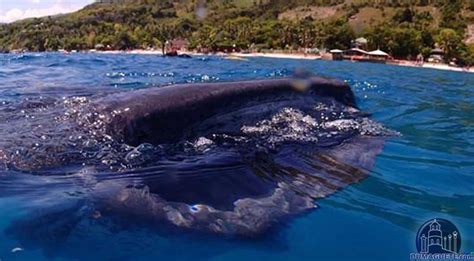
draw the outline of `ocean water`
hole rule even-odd
[[[462,235],[461,252],[474,253],[474,74],[363,63],[254,58],[245,61],[227,60],[221,57],[165,58],[153,55],[110,54],[70,54],[45,53],[39,54],[0,55],[0,158],[5,166],[0,167],[0,260],[140,260],[155,259],[178,260],[326,260],[408,260],[411,253],[416,252],[415,236],[420,226],[431,218],[444,218],[455,224]],[[64,162],[74,155],[70,148],[75,147],[82,129],[69,124],[89,102],[108,95],[132,90],[176,83],[230,81],[290,76],[296,70],[305,70],[321,76],[345,80],[354,91],[360,110],[371,114],[372,119],[398,135],[387,135],[383,146],[367,176],[321,198],[315,199],[316,209],[292,215],[257,237],[240,237],[166,228],[137,220],[133,217],[110,217],[94,212],[84,217],[92,204],[89,198],[95,188],[124,173],[126,182],[145,175],[140,166],[159,181],[165,182],[168,169],[175,171],[187,162],[195,175],[201,163],[214,158],[212,151],[192,156],[193,162],[177,159],[170,160],[165,167],[155,164],[152,171],[139,164],[131,169],[117,167],[117,159],[102,156],[97,164],[95,155],[84,167]],[[219,147],[216,154],[227,156],[224,166],[210,166],[209,174],[229,171],[234,154]],[[122,151],[113,150],[115,144],[98,142],[91,153],[106,153],[121,156]],[[91,170],[87,168],[95,164],[103,167]],[[291,156],[282,158],[291,162]],[[111,167],[105,172],[103,165]]]

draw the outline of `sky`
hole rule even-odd
[[[75,11],[94,1],[92,0],[0,0],[0,23],[7,23],[26,18],[37,17],[59,14],[71,12]]]

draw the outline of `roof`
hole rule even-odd
[[[339,49],[334,49],[330,50],[330,53],[342,53],[343,51]]]
[[[368,40],[367,39],[363,37],[360,37],[356,39],[355,40],[356,43],[367,44],[368,42]]]
[[[352,48],[350,49],[349,50],[349,51],[353,51],[358,52],[365,54],[368,54],[368,52],[359,48]]]
[[[444,50],[440,48],[435,48],[433,49],[432,49],[430,53],[433,54],[444,54]]]
[[[370,55],[381,56],[389,56],[389,54],[385,52],[380,50],[381,49],[379,49],[375,50],[367,53]]]

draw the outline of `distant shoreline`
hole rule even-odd
[[[468,67],[470,68],[462,67],[454,67],[447,64],[443,64],[431,63],[426,62],[421,64],[412,61],[400,60],[395,63],[396,62],[390,62],[386,64],[409,67],[421,68],[434,69],[441,70],[454,71],[459,72],[474,73],[474,67]]]
[[[393,60],[395,61],[388,60],[386,64],[393,65],[409,67],[434,69],[443,70],[462,72],[474,73],[474,67],[467,68],[448,66],[450,65],[444,64],[428,63],[426,62],[421,64],[413,61],[403,60]],[[257,57],[279,58],[292,59],[298,59],[315,60],[322,59],[322,55],[300,54],[295,54],[273,53],[250,53],[248,54],[244,53],[234,53],[229,56],[242,57],[240,58]]]
[[[185,54],[199,56],[213,55],[214,56],[237,57],[243,58],[262,57],[273,58],[292,59],[296,59],[317,60],[323,57],[320,55],[310,54],[296,53],[292,54],[280,53],[260,53],[262,52],[254,53],[241,53],[237,52],[231,53],[215,53],[209,54],[197,52],[189,51],[183,52],[185,51],[180,51],[179,54]],[[87,52],[110,54],[118,54],[123,53],[134,54],[157,55],[162,55],[162,50],[144,50],[136,49],[138,50],[122,51],[117,50],[103,51],[98,51],[94,50]]]
[[[206,55],[227,57],[227,59],[244,60],[248,58],[259,57],[281,59],[311,60],[327,60],[329,59],[324,59],[322,55],[298,53],[263,53],[259,52],[249,53],[243,53],[239,52],[231,53],[215,53],[209,54],[190,51],[183,52],[178,53],[194,56],[208,56]],[[384,64],[408,67],[420,68],[435,69],[440,70],[461,72],[470,73],[474,73],[474,67],[467,68],[465,67],[455,67],[445,64],[429,63],[425,62],[421,64],[414,61],[404,60],[389,60]],[[101,51],[91,49],[93,50],[80,51],[78,52],[107,54],[129,54],[152,55],[162,55],[162,50],[145,50],[139,49],[126,51],[114,50]]]
[[[179,53],[197,56],[213,55],[220,56],[224,56],[230,59],[241,60],[245,60],[246,58],[261,57],[267,58],[286,59],[313,60],[318,60],[323,59],[323,56],[314,54],[292,53],[293,54],[283,53],[263,53],[259,52],[251,53],[243,53],[239,52],[231,53],[223,53],[209,54],[187,51],[189,52],[181,52]],[[450,66],[446,64],[427,63],[427,62],[420,64],[414,61],[402,60],[389,60],[386,64],[399,66],[419,68],[435,69],[440,70],[462,72],[470,73],[474,73],[474,67],[467,68]],[[163,53],[159,50],[133,50],[129,51],[94,51],[100,53],[106,53],[115,54],[122,53],[137,54],[160,55]]]
[[[294,53],[296,54],[276,53],[233,53],[228,55],[229,56],[239,57],[243,58],[262,57],[272,58],[291,59],[314,60],[318,60],[323,58],[321,55],[310,54]]]

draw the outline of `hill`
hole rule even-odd
[[[109,45],[114,49],[126,49],[155,47],[160,48],[168,40],[179,38],[189,39],[192,48],[203,47],[214,49],[230,46],[246,49],[251,46],[258,49],[339,48],[348,48],[355,37],[362,36],[366,37],[370,49],[380,48],[399,58],[414,58],[418,53],[428,54],[436,45],[446,50],[448,59],[455,57],[469,63],[474,49],[465,43],[464,39],[472,39],[474,16],[474,1],[452,0],[207,0],[101,0],[74,13],[59,16],[28,19],[8,24],[0,25],[0,50],[25,49],[33,51],[41,51],[62,49],[91,49],[97,44]]]

